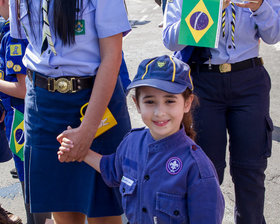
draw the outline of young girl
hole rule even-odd
[[[222,222],[224,207],[224,202],[213,165],[198,145],[192,139],[194,135],[190,110],[194,97],[192,93],[193,87],[188,65],[175,58],[166,56],[145,60],[140,64],[137,75],[127,89],[136,88],[134,99],[138,111],[141,115],[144,122],[149,129],[141,128],[132,130],[124,139],[119,146],[115,154],[103,156],[89,149],[84,161],[101,173],[104,180],[110,187],[118,187],[122,196],[122,204],[128,219],[130,223],[167,223],[218,224]],[[73,148],[73,142],[64,137],[58,154],[60,160]]]

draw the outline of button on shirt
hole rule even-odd
[[[153,139],[148,129],[139,129],[133,131],[127,135],[118,148],[115,154],[102,157],[100,167],[102,176],[107,185],[114,187],[119,186],[120,192],[122,196],[122,204],[129,222],[135,224],[147,224],[151,223],[165,224],[170,223],[217,224],[222,223],[222,219],[224,210],[224,200],[218,183],[213,165],[204,153],[185,133],[184,129],[179,130],[178,132],[164,139],[157,141]]]
[[[41,56],[42,36],[42,16],[39,12],[41,11],[41,1],[31,1],[29,7],[33,25],[33,33],[30,29],[28,17],[28,13],[25,1],[21,1],[20,6],[20,21],[23,26],[20,30],[22,35],[18,31],[16,24],[17,17],[15,8],[16,0],[11,0],[10,5],[11,35],[16,38],[20,38],[20,36],[26,36],[30,43],[27,48],[23,61],[27,68],[31,69],[49,76],[55,77],[66,76],[91,76],[95,75],[101,61],[99,51],[99,39],[122,33],[126,34],[131,29],[125,9],[123,0],[95,0],[83,1],[83,7],[79,8],[78,19],[76,20],[75,35],[76,44],[70,46],[62,44],[61,39],[55,36],[52,18],[53,18],[53,10],[49,10],[49,15],[50,29],[54,46],[58,55],[56,57],[49,47]],[[50,2],[50,9],[54,8],[52,0]]]
[[[264,0],[262,4],[258,10],[254,12],[247,8],[243,8],[235,6],[236,12],[235,41],[236,49],[230,47],[232,43],[231,36],[231,32],[232,10],[230,6],[226,8],[225,29],[225,37],[222,36],[222,27],[221,30],[218,48],[210,50],[212,55],[211,64],[234,63],[258,56],[259,54],[259,37],[265,42],[269,44],[274,44],[280,41],[280,2],[273,0]],[[163,41],[165,46],[172,51],[178,51],[183,49],[186,45],[178,45],[178,39],[180,26],[182,5],[183,0],[175,0],[167,2],[167,8],[164,19],[165,23],[163,33]]]

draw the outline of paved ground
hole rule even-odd
[[[135,75],[138,65],[143,59],[164,54],[172,54],[163,45],[161,39],[161,30],[158,26],[162,19],[161,9],[155,4],[153,0],[126,0],[129,13],[129,18],[131,22],[133,30],[124,40],[124,48],[125,56],[131,78]],[[269,161],[269,165],[266,174],[266,192],[265,215],[268,224],[280,224],[280,170],[279,166],[280,146],[280,102],[279,98],[280,92],[279,62],[280,56],[280,44],[270,46],[263,44],[261,46],[261,54],[264,59],[266,67],[270,73],[272,82],[271,99],[271,116],[274,122],[273,143],[273,154]],[[13,166],[13,162],[11,161],[0,165],[0,203],[9,210],[19,215],[25,220],[24,210],[22,196],[20,189],[20,184],[15,180],[11,178],[9,171]],[[230,177],[227,169],[224,184],[223,182],[222,188],[226,202],[226,207],[224,220],[224,224],[233,224],[233,217],[234,197],[233,188]],[[133,127],[138,127],[143,125],[139,116],[135,110],[130,94],[128,97],[128,104],[131,116]]]

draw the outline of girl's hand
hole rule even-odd
[[[248,3],[240,4],[242,3],[236,3],[236,6],[243,8],[250,8],[253,12],[259,9],[260,5],[261,6],[263,2],[263,0],[248,0]],[[253,2],[250,2],[251,1]]]
[[[223,10],[229,6],[230,2],[230,0],[224,0],[223,3],[223,9],[222,7]]]
[[[71,150],[74,146],[73,142],[69,139],[64,137],[62,140],[61,145],[59,149],[59,151],[66,152],[70,152]]]

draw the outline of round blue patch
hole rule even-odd
[[[172,157],[169,159],[168,160],[166,164],[166,169],[169,174],[173,175],[177,174],[181,171],[182,167],[182,162],[180,158],[176,157]]]

